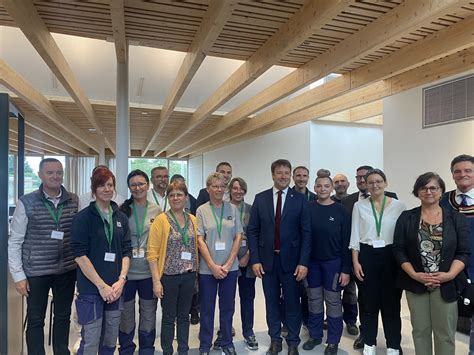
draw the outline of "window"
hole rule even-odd
[[[130,171],[132,170],[139,169],[147,173],[150,178],[151,176],[151,170],[155,167],[160,166],[164,166],[168,168],[170,177],[175,174],[179,174],[183,176],[187,179],[187,160],[175,160],[159,159],[137,158],[129,158],[130,167]]]

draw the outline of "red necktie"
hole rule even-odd
[[[275,235],[274,246],[274,250],[280,250],[280,231],[281,217],[282,197],[282,193],[284,193],[280,190],[276,193],[278,194],[277,201],[275,216]]]

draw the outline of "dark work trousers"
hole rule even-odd
[[[221,344],[222,349],[233,348],[232,335],[232,322],[235,309],[235,299],[238,271],[230,271],[224,279],[216,279],[213,275],[203,274],[199,274],[200,284],[201,312],[200,330],[199,334],[200,344],[200,352],[209,352],[212,344],[212,340],[214,325],[215,306],[217,295],[219,296],[219,308],[220,334],[222,335]]]
[[[327,341],[328,344],[338,344],[341,338],[343,329],[342,300],[341,302],[341,287],[339,283],[339,279],[341,271],[342,259],[338,258],[330,260],[311,260],[308,271],[307,280],[308,285],[307,290],[309,305],[309,311],[308,328],[310,337],[314,339],[323,339],[324,308],[326,312],[328,326]]]
[[[44,343],[44,328],[46,311],[48,303],[49,290],[52,289],[53,297],[54,318],[53,323],[53,351],[55,355],[69,354],[68,346],[70,323],[71,305],[73,300],[76,276],[76,269],[62,274],[33,277],[27,277],[30,289],[29,296],[26,298],[27,302],[27,318],[26,341],[29,355],[41,355],[45,354]]]
[[[275,254],[272,271],[266,270],[262,280],[266,306],[266,315],[267,325],[269,329],[268,332],[272,342],[282,342],[281,333],[282,314],[280,296],[283,293],[284,304],[285,322],[288,329],[288,335],[286,339],[289,346],[298,346],[300,339],[299,335],[301,326],[301,306],[300,302],[301,288],[301,283],[296,281],[293,270],[289,272],[284,272],[281,265],[281,259],[279,254]]]
[[[199,274],[196,279],[195,287],[189,314],[190,312],[191,316],[193,314],[199,314],[200,312],[200,306],[199,287]]]
[[[190,322],[189,321],[189,312],[195,287],[196,272],[188,272],[177,275],[163,275],[161,281],[163,288],[163,292],[164,296],[161,300],[162,309],[161,340],[161,345],[164,355],[173,355],[173,342],[175,331],[175,321],[179,354],[187,354],[189,347],[188,343]]]
[[[306,290],[302,282],[299,285],[299,286],[301,290],[300,298],[301,308],[301,312],[302,324],[306,326],[308,325],[309,310],[308,309],[308,298]],[[280,310],[282,318],[282,325],[286,327],[287,327],[285,316],[285,304],[283,296],[283,294],[281,294],[280,298]]]
[[[362,267],[364,274],[364,281],[357,281],[359,292],[360,318],[362,324],[364,343],[370,346],[376,345],[377,332],[378,328],[378,316],[380,310],[385,335],[387,348],[399,349],[401,340],[401,321],[400,314],[401,308],[400,303],[402,290],[395,288],[396,275],[398,267],[394,258],[391,244],[382,248],[377,248],[361,243],[360,248],[359,261]]]
[[[245,338],[254,335],[253,327],[254,325],[254,307],[255,291],[255,287],[256,277],[246,277],[247,267],[241,267],[240,270],[241,274],[238,278],[239,291],[240,301],[240,307],[242,327],[242,333]]]
[[[355,276],[351,272],[349,284],[343,288],[342,295],[343,315],[343,319],[346,324],[353,324],[355,325],[357,321],[358,311],[357,301],[358,301],[357,293],[357,289],[355,280]]]
[[[136,292],[139,296],[139,320],[138,333],[139,355],[152,355],[155,353],[156,321],[157,299],[154,295],[152,277],[140,280],[128,280],[125,285],[123,293],[123,309],[121,313],[121,319],[119,331],[119,341],[120,347],[118,352],[122,355],[133,355],[136,347],[133,341],[136,327],[136,320],[135,304]]]

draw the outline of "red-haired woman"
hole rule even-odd
[[[131,245],[127,216],[118,210],[118,206],[111,200],[115,191],[115,176],[108,170],[98,170],[91,176],[91,188],[96,200],[78,214],[73,221],[71,244],[79,267],[77,274],[77,287],[79,294],[76,303],[79,324],[82,324],[82,338],[78,354],[114,354],[120,323],[121,296],[127,278],[131,254]]]

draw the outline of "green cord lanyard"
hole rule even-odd
[[[64,205],[62,204],[60,205],[58,209],[53,209],[50,205],[50,204],[44,201],[43,202],[44,204],[52,218],[56,225],[58,231],[59,229],[59,222],[62,215]]]
[[[113,236],[113,223],[112,216],[113,212],[111,206],[109,206],[108,219],[107,224],[106,222],[106,218],[105,216],[97,205],[96,203],[95,206],[99,214],[104,225],[104,231],[108,242],[109,248],[109,252],[111,251],[111,247]]]
[[[376,225],[377,237],[380,238],[381,229],[382,219],[384,211],[386,200],[386,196],[384,196],[379,217],[378,218],[377,213],[373,203],[372,199],[370,199],[372,210]]]
[[[240,208],[240,216],[241,224],[243,227],[244,223],[244,206],[245,204],[242,200]]]
[[[181,228],[179,223],[176,217],[172,211],[170,209],[170,213],[172,217],[172,218],[176,224],[179,232],[182,237],[183,242],[185,246],[188,246],[189,245],[188,226],[188,220],[186,216],[186,213],[183,212],[185,223],[183,228]]]
[[[222,226],[223,222],[224,210],[224,203],[222,203],[220,219],[220,224],[219,222],[215,210],[214,205],[213,207],[211,203],[211,207],[213,215],[217,228],[219,239],[220,240],[221,240]]]
[[[148,201],[146,201],[145,208],[143,216],[141,223],[139,223],[135,204],[132,204],[132,208],[137,234],[137,247],[139,248],[141,244],[141,238],[145,227],[145,223],[147,215],[148,209]]]
[[[152,191],[156,204],[161,207],[161,206],[156,196],[156,193],[154,189],[152,189]],[[165,195],[164,210],[163,208],[162,212],[166,212],[167,204],[167,198]]]

